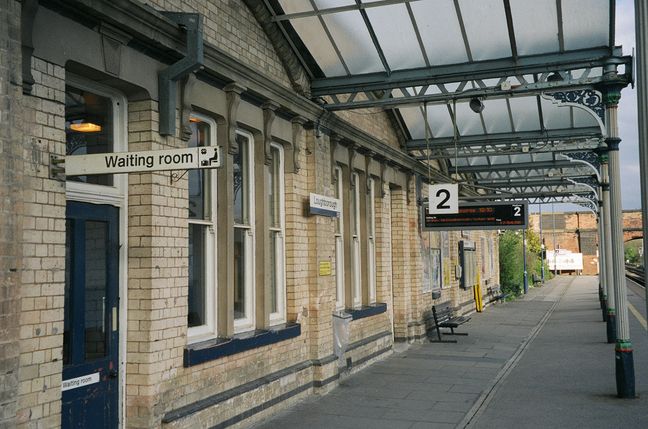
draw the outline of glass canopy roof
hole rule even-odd
[[[553,176],[591,176],[593,172],[581,164],[568,162],[561,154],[571,151],[590,151],[597,147],[603,134],[601,118],[575,104],[560,105],[550,92],[589,89],[602,78],[604,59],[620,56],[614,45],[614,0],[265,0],[272,17],[292,47],[312,80],[313,95],[331,110],[380,106],[393,112],[409,139],[406,145],[411,155],[422,161],[443,160],[450,174],[456,171],[455,181],[470,181],[475,185],[501,179],[525,182]],[[576,185],[549,180],[545,186],[510,188],[548,191]],[[469,107],[473,99],[484,105],[481,111]],[[625,72],[631,77],[631,66]]]

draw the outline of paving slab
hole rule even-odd
[[[398,352],[358,373],[343,377],[338,387],[326,395],[309,397],[299,404],[255,426],[259,429],[302,427],[316,428],[405,428],[409,429],[478,428],[547,428],[551,427],[598,428],[648,428],[648,336],[636,317],[630,315],[635,355],[638,399],[622,400],[615,398],[614,347],[605,342],[605,328],[598,303],[598,279],[594,277],[557,277],[541,287],[531,289],[528,295],[510,302],[490,306],[482,313],[473,314],[461,331],[470,333],[467,337],[455,337],[459,343],[426,343],[397,348]],[[632,288],[629,293],[630,302],[645,317],[642,289]]]

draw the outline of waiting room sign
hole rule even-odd
[[[65,175],[70,176],[127,173],[137,173],[159,171],[216,168],[221,166],[219,146],[206,146],[198,147],[168,150],[133,152],[122,152],[80,155],[70,155],[65,157]]]

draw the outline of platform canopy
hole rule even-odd
[[[607,73],[618,68],[618,75],[627,83],[632,82],[632,58],[624,55],[614,43],[615,0],[264,0],[273,21],[282,33],[311,79],[312,97],[330,111],[360,109],[364,115],[386,110],[393,116],[404,137],[404,148],[421,162],[439,164],[442,170],[466,189],[478,190],[482,199],[527,198],[533,202],[580,201],[591,193],[590,187],[597,174],[586,162],[595,160],[591,152],[601,145],[605,130],[602,96],[597,90]]]

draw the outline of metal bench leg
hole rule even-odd
[[[463,336],[467,336],[468,334],[469,333],[464,333],[456,332],[455,333],[454,328],[450,327],[451,333],[446,333],[446,335],[452,335]]]
[[[430,342],[445,343],[457,343],[457,340],[448,340],[442,339],[442,335],[439,327],[437,327],[436,330],[438,339],[434,340],[430,338],[429,339]]]

